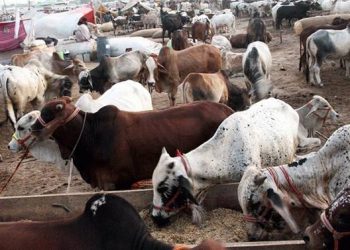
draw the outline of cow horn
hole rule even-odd
[[[64,70],[66,70],[74,67],[74,64],[73,63],[64,68]]]
[[[164,66],[157,62],[157,66],[164,71],[167,72],[167,70]]]
[[[262,185],[267,178],[267,176],[263,176],[260,174],[259,174],[255,176],[254,180],[254,184],[257,186],[258,186]]]

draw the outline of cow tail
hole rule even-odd
[[[2,126],[10,117],[10,120],[13,126],[15,125],[16,121],[16,114],[14,108],[14,104],[11,99],[8,90],[9,92],[8,88],[10,80],[10,77],[9,77],[7,72],[5,71],[2,75],[1,82],[3,83],[4,91],[3,89],[4,104],[6,115],[6,116],[5,120],[0,122],[0,126]]]
[[[311,39],[308,38],[306,42],[305,49],[304,48],[305,54],[305,73],[306,81],[308,84],[310,80],[309,77],[309,49]]]

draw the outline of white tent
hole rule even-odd
[[[154,9],[146,5],[146,4],[139,1],[133,1],[131,2],[130,2],[124,6],[124,8],[120,11],[124,12],[129,10],[135,7],[143,8],[148,11],[154,10]]]

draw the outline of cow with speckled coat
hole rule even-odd
[[[336,196],[342,189],[350,184],[350,125],[345,125],[334,132],[324,145],[319,151],[311,153],[304,158],[290,164],[263,169],[253,166],[249,167],[244,174],[238,188],[238,197],[240,205],[247,221],[248,237],[252,240],[259,240],[268,239],[269,236],[266,230],[266,225],[273,225],[277,217],[272,217],[271,211],[274,210],[284,219],[294,233],[300,232],[299,226],[290,212],[290,208],[307,208],[326,209]]]

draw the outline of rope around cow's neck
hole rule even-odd
[[[73,166],[72,157],[80,141],[82,134],[84,130],[86,121],[87,113],[88,112],[84,112],[84,116],[83,123],[80,133],[76,142],[72,150],[66,163],[67,166],[68,162],[70,163],[69,169],[69,173],[67,182],[67,186],[66,193],[68,193],[70,192],[70,188],[72,177]]]

